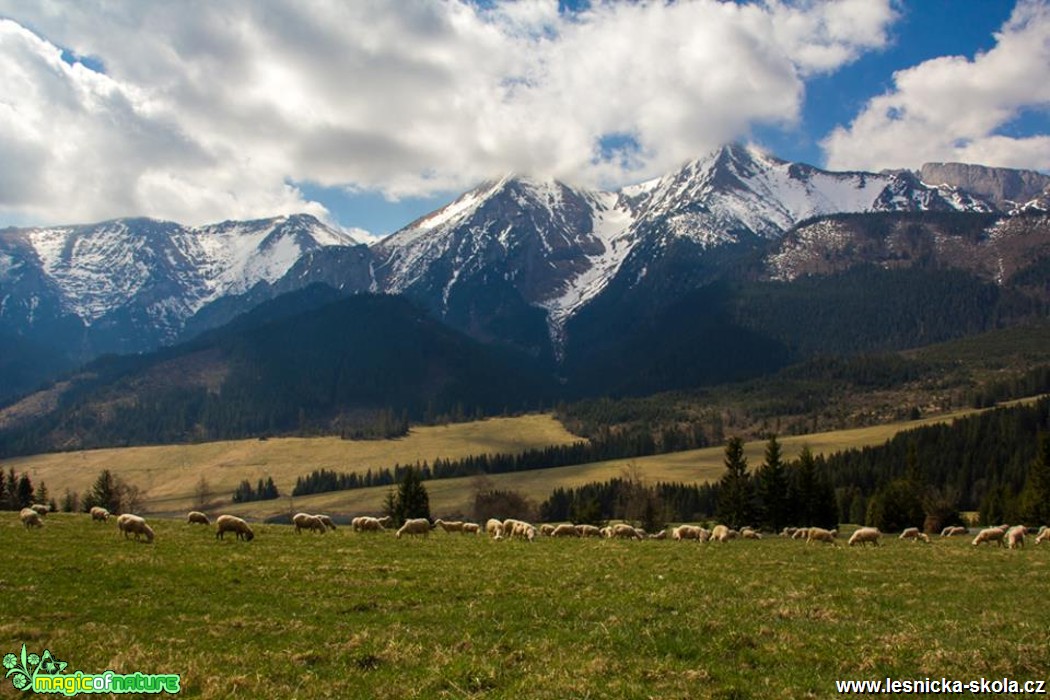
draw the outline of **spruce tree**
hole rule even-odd
[[[725,460],[726,472],[720,480],[717,511],[720,522],[735,528],[753,523],[753,487],[750,476],[747,472],[747,460],[743,453],[743,440],[735,436],[727,441],[725,449]]]
[[[1050,523],[1050,433],[1041,433],[1037,440],[1037,454],[1030,467],[1024,488],[1020,496],[1021,517],[1027,522],[1034,525]]]
[[[85,511],[94,506],[100,506],[115,514],[121,513],[121,490],[118,481],[107,468],[100,473],[83,505]]]
[[[33,504],[34,500],[34,489],[29,476],[27,473],[23,473],[18,480],[17,488],[16,503],[17,509],[25,508]]]
[[[783,461],[781,449],[776,437],[771,435],[766,446],[764,463],[757,471],[755,477],[757,494],[762,524],[776,533],[788,524],[788,483],[786,467]]]
[[[418,471],[413,468],[407,468],[398,489],[396,505],[396,520],[403,523],[406,519],[415,518],[423,518],[430,519],[429,498],[427,491],[423,484]]]

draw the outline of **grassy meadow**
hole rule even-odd
[[[155,518],[156,541],[150,545],[120,538],[113,523],[92,523],[86,515],[50,514],[42,530],[24,530],[13,512],[0,520],[4,565],[0,573],[0,653],[49,651],[73,672],[181,673],[182,697],[391,698],[834,698],[834,680],[896,678],[1003,678],[1045,680],[1050,668],[1050,546],[1031,546],[1019,551],[971,546],[968,539],[936,540],[929,545],[890,539],[879,549],[818,545],[776,538],[720,544],[541,539],[532,544],[434,532],[424,540],[349,531],[296,535],[290,526],[258,525],[254,542],[217,541],[211,528]],[[3,682],[0,697],[16,697],[9,680]]]
[[[349,441],[333,437],[244,440],[197,444],[118,448],[47,454],[3,460],[3,467],[29,473],[35,485],[44,481],[57,501],[67,487],[78,494],[88,490],[102,469],[108,469],[142,491],[142,513],[167,516],[178,516],[193,507],[195,487],[203,475],[212,491],[213,501],[205,510],[232,513],[254,520],[303,510],[341,515],[378,512],[389,487],[350,490],[290,498],[296,478],[317,469],[363,473],[368,469],[477,454],[520,451],[579,440],[549,414],[538,414],[449,425],[413,428],[408,437],[393,440]],[[645,480],[696,483],[718,479],[724,471],[724,447],[718,447],[526,472],[489,475],[492,488],[515,490],[539,504],[557,487],[567,488],[620,476],[629,462],[638,466]],[[818,454],[883,443],[901,431],[974,413],[968,410],[933,416],[919,420],[781,438],[785,458],[794,458],[805,445]],[[473,504],[472,478],[426,481],[433,515],[469,513]],[[277,500],[232,504],[229,499],[240,480],[248,479],[251,483],[272,476],[283,496]],[[765,442],[755,441],[745,444],[745,453],[751,465],[761,464]]]

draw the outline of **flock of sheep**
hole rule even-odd
[[[517,519],[489,519],[483,528],[478,523],[417,518],[408,520],[395,532],[398,540],[404,535],[429,535],[431,530],[440,528],[446,532],[476,535],[485,534],[496,540],[519,539],[531,542],[539,536],[623,539],[664,539],[726,542],[733,539],[762,539],[763,533],[748,527],[737,530],[719,524],[710,529],[697,525],[686,524],[652,534],[625,523],[619,523],[601,528],[586,524],[543,524],[539,526]],[[995,542],[1001,547],[1012,549],[1024,547],[1026,535],[1035,534],[1036,545],[1050,538],[1050,528],[1044,526],[1034,533],[1024,526],[1000,525],[979,530],[972,542],[973,546]],[[307,531],[323,534],[337,528],[331,517],[323,514],[296,513],[291,520],[297,534]],[[140,515],[122,514],[117,519],[118,530],[126,537],[154,542],[154,531]],[[255,533],[246,521],[236,516],[225,514],[215,519],[216,539],[223,539],[226,532],[233,532],[238,540],[252,541]],[[818,527],[790,528],[782,529],[780,537],[835,544],[839,532]],[[357,516],[351,522],[354,532],[379,532],[391,528],[393,523],[390,517]],[[25,528],[43,527],[43,518],[49,510],[47,505],[37,504],[20,510],[20,518]],[[849,546],[870,544],[877,546],[884,535],[875,527],[862,527],[853,532],[848,541]],[[931,543],[930,537],[914,526],[901,532],[897,539]],[[211,526],[211,519],[204,513],[192,510],[187,516],[187,523]],[[940,537],[968,536],[971,532],[963,526],[950,526],[941,531]],[[107,521],[112,516],[106,509],[95,506],[89,511],[93,521]]]

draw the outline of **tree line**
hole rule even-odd
[[[368,469],[362,474],[321,469],[299,477],[292,492],[293,496],[342,490],[392,485],[400,482],[408,469],[417,470],[422,481],[472,476],[479,474],[497,474],[577,465],[613,459],[628,459],[671,451],[694,449],[708,445],[703,431],[689,428],[675,429],[664,430],[659,442],[649,430],[619,431],[603,431],[593,440],[526,450],[518,453],[503,453],[469,456],[458,459],[439,458],[430,463],[426,462],[404,465],[396,464],[391,468]]]
[[[665,523],[712,520],[737,528],[747,525],[778,531],[787,525],[835,527],[838,517],[835,495],[824,462],[806,447],[794,461],[785,461],[775,435],[768,440],[763,464],[753,471],[749,471],[741,437],[730,438],[725,445],[725,473],[717,483],[693,484],[659,482],[647,485],[636,465],[629,466],[623,477],[587,484],[571,489],[558,488],[540,506],[541,519],[549,521],[568,520],[579,523],[596,523],[614,518],[638,523],[647,530],[659,530]]]

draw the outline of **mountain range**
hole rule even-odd
[[[662,177],[610,193],[514,175],[494,178],[370,247],[308,215],[195,227],[146,219],[123,219],[94,225],[0,230],[0,338],[6,350],[0,361],[0,400],[23,394],[43,382],[106,353],[145,353],[191,340],[283,295],[323,283],[338,298],[360,294],[400,295],[456,333],[555,376],[570,394],[641,392],[758,374],[808,352],[853,352],[921,344],[1040,315],[1046,307],[1050,272],[1050,177],[1038,173],[955,164],[926,164],[920,171],[832,172],[779,159],[755,148],[731,143]],[[871,334],[856,317],[881,308],[896,328],[874,323]]]

